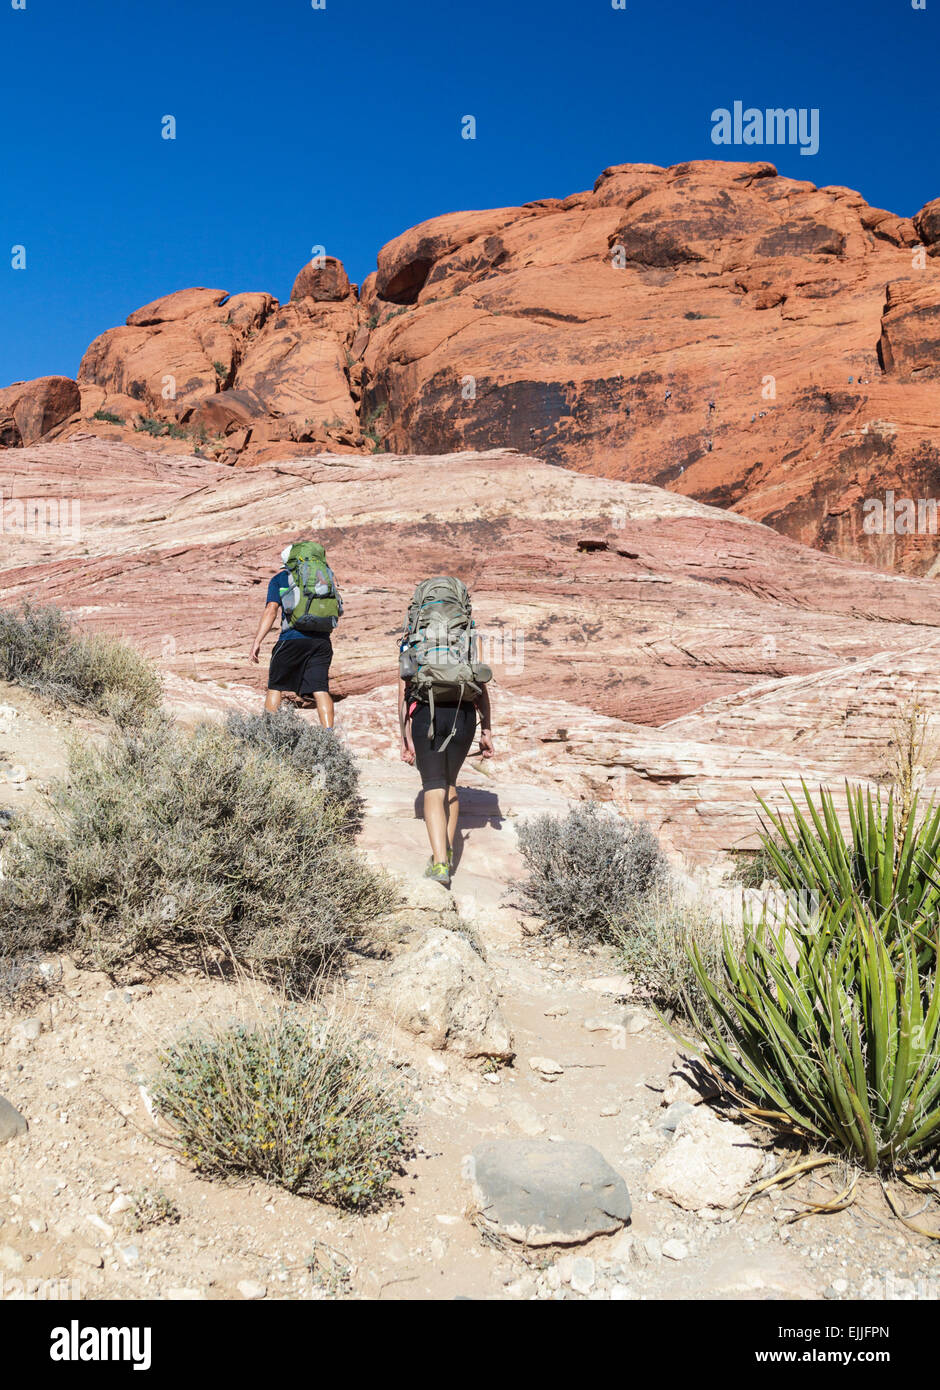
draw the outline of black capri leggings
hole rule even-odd
[[[412,716],[411,729],[416,757],[416,764],[421,777],[423,790],[442,789],[455,784],[461,767],[472,745],[476,728],[476,707],[469,703],[459,707],[435,705],[434,738],[429,740],[430,708],[426,703],[419,703]],[[456,713],[456,730],[446,749],[439,751],[453,728]]]

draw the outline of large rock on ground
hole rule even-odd
[[[631,1200],[623,1179],[592,1146],[575,1142],[528,1139],[486,1141],[475,1148],[466,1163],[465,1176],[472,1182],[474,1203],[481,1220],[494,1232],[527,1245],[575,1244],[618,1230],[631,1216]]]
[[[403,878],[397,881],[398,902],[392,910],[381,917],[376,924],[378,938],[393,941],[406,941],[425,936],[428,931],[435,928],[459,932],[461,926],[456,902],[451,892],[440,884],[428,879]]]
[[[500,1012],[499,993],[494,973],[462,935],[435,927],[413,948],[397,958],[389,968],[379,992],[379,1000],[398,1024],[435,1049],[450,1049],[468,1058],[492,1057],[508,1061],[513,1055],[512,1036]]]
[[[0,1145],[26,1133],[28,1129],[27,1121],[21,1113],[8,1101],[0,1095]]]
[[[684,1114],[675,1127],[675,1139],[648,1174],[648,1190],[688,1210],[733,1207],[739,1202],[764,1165],[766,1155],[754,1143],[743,1126],[720,1119],[711,1109],[701,1105]]]

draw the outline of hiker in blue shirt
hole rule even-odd
[[[332,729],[334,722],[334,705],[329,690],[329,670],[333,654],[331,633],[343,611],[342,602],[322,547],[314,543],[299,541],[282,552],[284,567],[269,581],[265,607],[250,653],[251,662],[258,665],[262,641],[279,618],[282,630],[271,655],[265,711],[273,714],[279,709],[285,692],[294,693],[302,705],[315,704],[321,725]]]

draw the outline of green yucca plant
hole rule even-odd
[[[940,904],[940,876],[936,867],[940,854],[940,805],[932,804],[918,817],[916,793],[904,817],[896,816],[894,791],[884,799],[867,788],[845,786],[851,840],[842,833],[831,792],[820,787],[818,809],[806,784],[802,783],[806,812],[788,791],[793,817],[774,812],[761,800],[766,819],[761,821],[763,846],[783,890],[814,895],[820,904],[834,909],[853,901],[883,921],[889,936],[905,925],[915,934],[921,964],[933,956],[934,921]]]
[[[721,979],[704,962],[693,941],[687,951],[705,1003],[687,999],[687,1008],[703,1041],[702,1051],[716,1069],[733,1079],[731,1089],[752,1116],[781,1126],[874,1172],[925,1157],[940,1146],[940,990],[936,970],[925,971],[918,963],[917,941],[902,925],[889,932],[885,919],[867,910],[855,896],[838,907],[823,906],[812,929],[786,922],[748,924],[742,945],[725,932]]]

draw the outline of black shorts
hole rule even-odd
[[[416,757],[416,764],[421,777],[423,790],[442,789],[456,784],[457,776],[473,742],[477,722],[476,709],[473,704],[464,704],[459,707],[435,705],[434,738],[429,740],[430,708],[426,703],[419,703],[412,716],[411,731]],[[443,752],[439,749],[454,728],[456,714],[456,732]]]
[[[327,636],[314,635],[279,639],[273,650],[270,663],[268,685],[268,690],[289,691],[304,697],[320,692],[329,692],[329,669],[333,654],[331,639]]]

